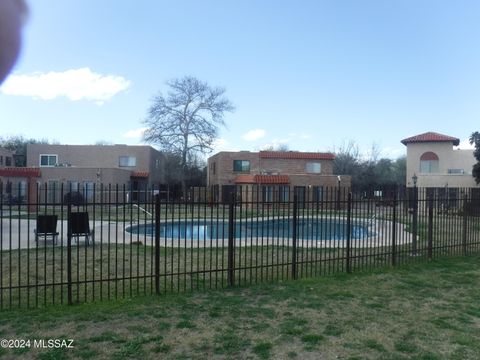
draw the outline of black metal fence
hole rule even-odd
[[[478,252],[480,248],[480,201],[475,189],[400,189],[394,188],[352,194],[347,188],[293,189],[283,186],[238,187],[230,195],[230,201],[213,202],[208,190],[197,189],[197,196],[178,201],[167,200],[156,187],[133,191],[123,186],[94,186],[84,189],[37,187],[36,198],[12,202],[13,189],[7,194],[0,183],[0,308],[33,307],[56,304],[66,304],[127,297],[144,294],[159,294],[246,285],[250,284],[365,270],[433,259],[443,256]]]

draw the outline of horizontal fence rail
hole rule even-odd
[[[480,247],[480,198],[476,189],[440,188],[396,188],[353,192],[346,188],[336,187],[240,186],[224,188],[222,193],[203,188],[196,188],[180,200],[169,197],[159,187],[129,188],[125,186],[100,185],[38,186],[33,190],[0,183],[0,309],[68,304],[129,297],[148,294],[160,294],[219,288],[366,270],[428,260],[446,256],[478,252]]]

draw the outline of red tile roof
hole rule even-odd
[[[284,175],[255,175],[254,179],[256,183],[265,184],[289,184],[290,180],[288,176]]]
[[[290,151],[286,152],[280,151],[259,151],[259,158],[268,158],[291,159],[304,159],[327,160],[334,160],[335,155],[331,153],[307,152],[302,152]]]
[[[238,184],[248,184],[255,183],[254,177],[256,176],[252,175],[248,174],[249,175],[237,175],[235,179],[235,183]]]
[[[402,144],[406,145],[409,143],[435,142],[452,142],[454,146],[458,146],[460,142],[461,141],[457,138],[441,134],[433,132],[428,132],[422,134],[410,137],[402,140]]]
[[[131,177],[140,178],[148,178],[149,176],[149,172],[147,171],[132,171],[131,176]]]
[[[235,184],[254,184],[255,182],[255,175],[237,175],[237,177],[235,179]]]
[[[286,175],[238,175],[235,180],[235,184],[289,184],[291,179]]]
[[[19,168],[0,168],[0,176],[13,177],[40,177],[41,173],[39,168],[38,168],[17,167]]]

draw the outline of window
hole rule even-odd
[[[120,156],[119,159],[119,167],[135,167],[136,165],[136,157],[132,156]]]
[[[48,154],[41,154],[40,157],[40,166],[43,167],[55,167],[58,162],[58,155]]]
[[[0,165],[3,165],[3,156],[0,156]]]
[[[71,192],[78,192],[80,191],[79,182],[77,181],[67,181],[67,187],[66,191]]]
[[[94,191],[95,187],[95,183],[90,181],[86,181],[84,182],[83,195],[85,200],[90,201],[93,199]]]
[[[25,198],[27,194],[28,186],[27,181],[23,180],[19,182],[19,195],[22,199],[26,199]]]
[[[5,158],[6,166],[12,166],[12,159],[11,157],[7,157]]]
[[[321,171],[321,163],[317,162],[307,162],[306,165],[306,172],[309,173],[320,173]]]
[[[213,162],[211,165],[211,172],[214,176],[216,173],[216,162]]]
[[[233,169],[234,171],[243,172],[249,172],[250,170],[250,161],[246,160],[234,160],[233,163]]]
[[[263,201],[266,202],[273,202],[274,198],[274,187],[272,186],[263,186],[262,189],[263,197]]]
[[[282,202],[288,202],[290,197],[290,190],[289,186],[279,186],[279,201]]]
[[[437,173],[439,170],[439,159],[438,157],[435,153],[431,152],[425,152],[420,158],[420,173]]]
[[[448,169],[448,174],[461,174],[461,175],[465,173],[464,169]]]
[[[236,186],[236,201],[241,202],[242,202],[244,188],[240,185],[236,185],[235,188]],[[247,191],[249,190],[244,190]]]

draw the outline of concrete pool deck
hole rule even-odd
[[[36,220],[16,219],[1,219],[0,227],[1,227],[1,250],[35,248],[36,246],[34,229],[36,228]],[[123,244],[124,240],[127,243],[138,241],[137,236],[126,232],[125,228],[131,225],[120,223],[110,222],[94,223],[90,220],[90,228],[94,231],[95,243],[116,243]],[[59,246],[67,246],[67,220],[57,222],[57,230],[59,233],[57,244]],[[46,246],[52,246],[52,241],[50,236],[46,242]],[[42,247],[45,245],[45,241],[40,240],[37,246]],[[80,236],[80,244],[83,245],[85,238]],[[72,245],[76,245],[75,239],[72,239]],[[144,243],[143,239],[139,239]]]
[[[37,248],[34,231],[36,224],[36,220],[0,218],[1,238],[0,251]],[[90,227],[94,230],[95,244],[106,243],[127,245],[140,242],[145,245],[154,245],[154,239],[151,235],[133,234],[125,230],[136,223],[90,221]],[[368,230],[375,235],[357,239],[351,239],[351,248],[374,248],[391,246],[393,237],[392,222],[387,220],[375,220],[369,222]],[[161,246],[174,247],[200,248],[213,246],[218,247],[227,246],[228,239],[199,239],[167,238],[161,237],[160,242]],[[293,246],[292,238],[283,237],[244,237],[236,239],[236,246],[253,246],[264,245]],[[347,244],[347,240],[317,240],[297,239],[297,247],[325,249],[330,248],[344,248]],[[396,223],[396,245],[404,245],[412,242],[412,234],[405,231],[403,223]],[[67,220],[57,222],[57,229],[59,233],[57,246],[67,246]],[[52,239],[45,242],[40,240],[37,247],[52,246]],[[84,246],[84,237],[80,237],[80,245]],[[352,222],[357,221],[367,221],[363,219],[352,219]],[[72,245],[76,246],[76,241],[72,238]],[[248,219],[254,223],[257,219]]]

